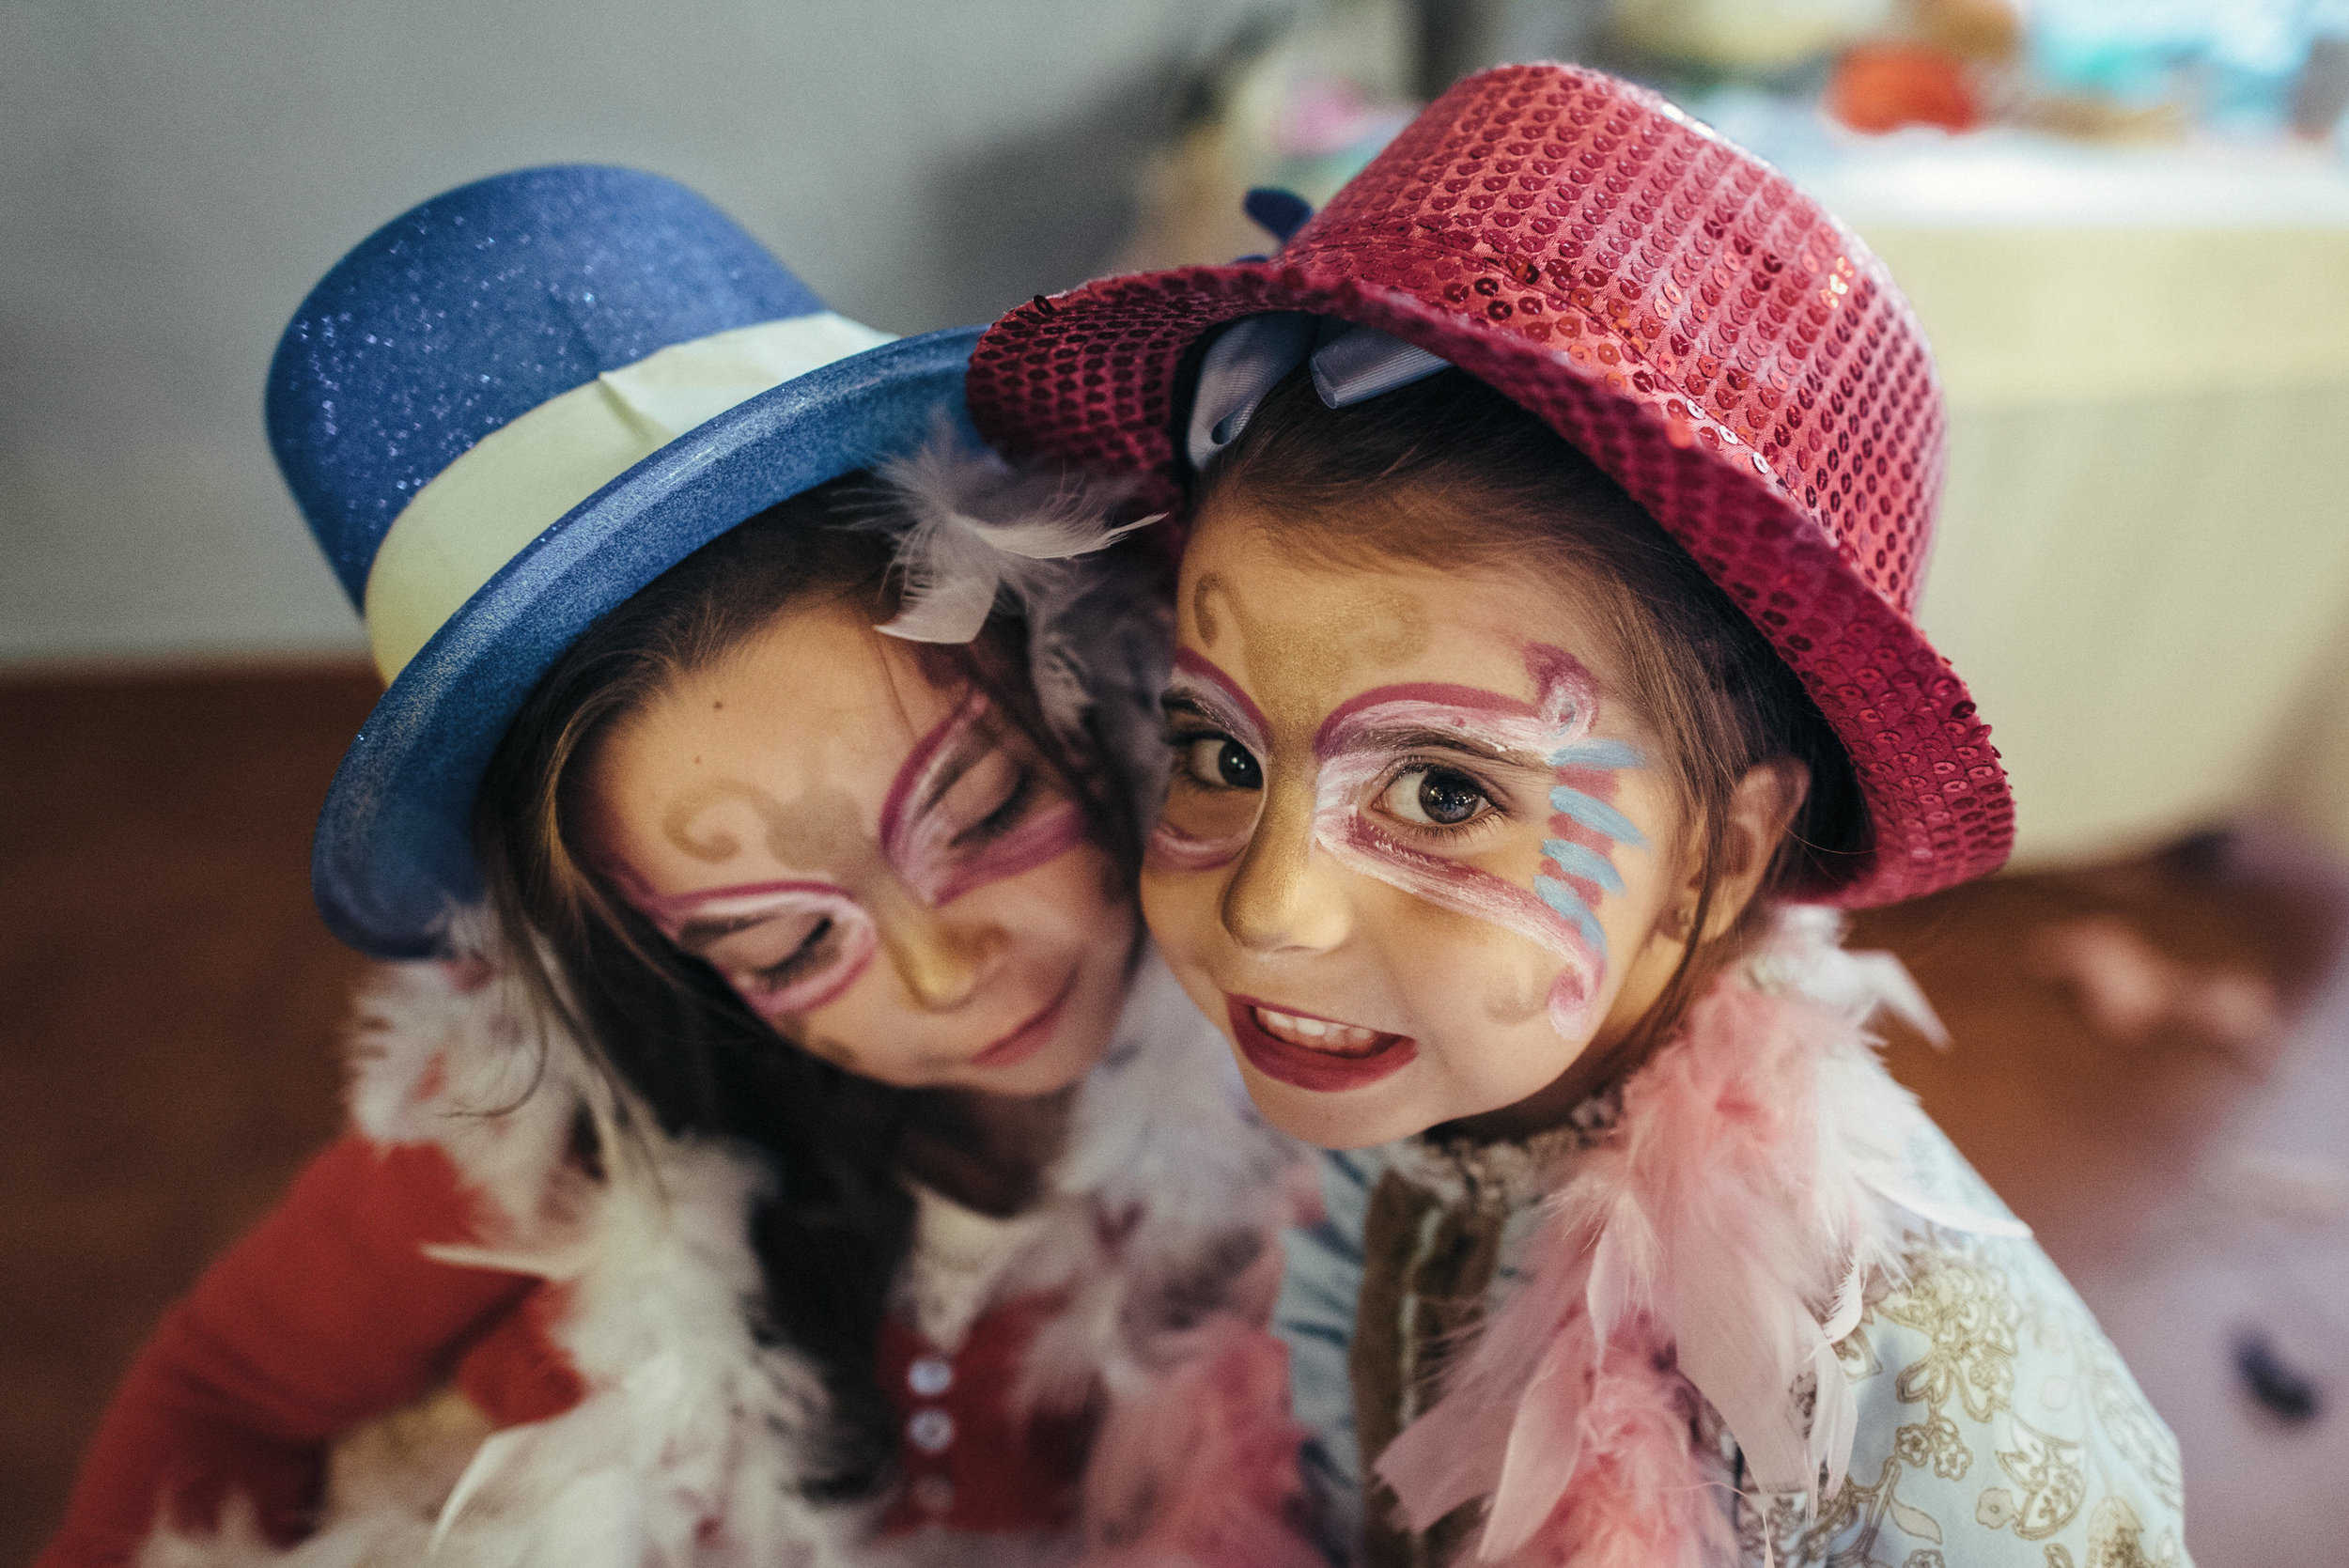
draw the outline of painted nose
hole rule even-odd
[[[1276,785],[1268,791],[1264,813],[1225,889],[1220,913],[1224,929],[1244,950],[1260,956],[1302,955],[1334,949],[1350,931],[1350,913],[1329,858],[1315,853],[1313,838],[1313,801],[1310,788]]]
[[[946,918],[907,897],[877,923],[880,943],[910,996],[922,1010],[936,1013],[953,1012],[985,990],[1009,947],[1010,934],[993,922]]]

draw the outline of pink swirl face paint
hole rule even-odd
[[[657,894],[630,867],[612,868],[631,901],[674,943],[699,955],[706,954],[753,1009],[768,1018],[812,1011],[836,999],[865,971],[879,945],[877,924],[867,903],[840,881],[796,876],[670,895]],[[938,908],[980,887],[1036,869],[1085,841],[1083,808],[1074,800],[1055,800],[1033,808],[1006,830],[963,843],[986,815],[953,802],[956,784],[1003,750],[986,724],[991,705],[975,691],[921,738],[897,768],[879,815],[879,864],[855,878],[894,876],[923,907]],[[766,965],[740,958],[745,944],[754,947],[764,927],[794,922],[798,940]],[[772,982],[765,976],[788,965],[789,977]]]
[[[818,946],[808,955],[816,961],[785,983],[767,986],[739,965],[721,965],[721,972],[752,1008],[765,1017],[812,1011],[832,1001],[862,975],[879,946],[873,918],[843,887],[821,880],[784,879],[668,895],[631,891],[631,901],[674,944],[699,955],[704,949],[777,922],[803,921],[807,933],[786,957],[794,955],[812,939]]]

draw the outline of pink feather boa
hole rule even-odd
[[[1210,1323],[1199,1351],[1156,1383],[1145,1397],[1114,1403],[1097,1437],[1084,1481],[1083,1514],[1089,1548],[1082,1568],[1325,1568],[1322,1557],[1296,1527],[1302,1489],[1297,1458],[1302,1433],[1290,1417],[1286,1346],[1266,1330],[1225,1313]]]
[[[1907,1212],[1970,1230],[2005,1230],[2012,1223],[1959,1213],[1913,1193],[1906,1173],[1911,1137],[1931,1131],[1911,1097],[1884,1074],[1862,1025],[1880,1004],[1917,1017],[1923,1001],[1889,957],[1841,953],[1830,916],[1790,911],[1763,953],[1700,999],[1682,1032],[1625,1084],[1622,1117],[1612,1137],[1572,1160],[1524,1259],[1528,1283],[1494,1318],[1437,1404],[1392,1442],[1377,1466],[1418,1529],[1473,1498],[1490,1498],[1477,1559],[1516,1568],[1693,1568],[1736,1560],[1729,1462],[1713,1436],[1727,1428],[1758,1491],[1816,1494],[1840,1487],[1856,1432],[1857,1408],[1833,1347],[1858,1322],[1861,1287],[1872,1272],[1897,1269]]]

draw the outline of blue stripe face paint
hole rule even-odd
[[[1648,847],[1646,839],[1635,824],[1610,804],[1575,788],[1560,786],[1551,791],[1550,801],[1554,811],[1601,835],[1628,846],[1643,849]]]

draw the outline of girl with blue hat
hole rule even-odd
[[[110,1409],[44,1568],[131,1561],[709,1563],[1207,1561],[1239,1533],[1309,1561],[1277,1520],[1297,1484],[1283,1354],[1265,1333],[1288,1154],[1220,1070],[1220,1044],[1142,940],[1132,893],[1169,634],[1157,573],[1109,544],[1113,497],[1012,472],[970,438],[960,387],[975,328],[895,341],[832,313],[746,234],[689,190],[623,169],[561,166],[485,179],[404,213],[336,264],[288,327],[269,380],[269,430],[288,482],[366,622],[389,689],[343,763],[319,821],[313,881],[329,926],[387,964],[365,1002],[352,1048],[351,1128],[164,1320]],[[1187,1476],[1247,1475],[1206,1495]]]

